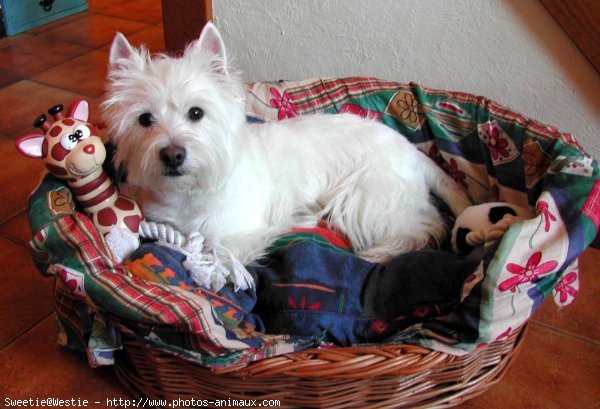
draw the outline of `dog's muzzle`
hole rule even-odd
[[[185,161],[186,157],[186,150],[179,146],[170,145],[160,150],[159,157],[165,166],[164,173],[165,176],[181,176],[184,174],[180,168]]]

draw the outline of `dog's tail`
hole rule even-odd
[[[424,162],[424,174],[426,183],[433,193],[444,201],[449,207],[455,216],[457,216],[462,213],[464,209],[471,205],[471,201],[467,194],[455,180],[446,173],[432,160],[428,158],[422,162]]]

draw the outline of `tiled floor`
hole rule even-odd
[[[36,115],[59,101],[67,103],[77,98],[86,98],[92,102],[92,122],[98,120],[98,104],[102,95],[108,55],[107,50],[116,31],[124,32],[135,45],[145,41],[153,52],[163,50],[160,2],[156,0],[90,0],[90,10],[21,35],[0,40],[0,105],[2,109],[0,124],[0,156],[8,160],[0,174],[0,262],[4,267],[0,273],[0,398],[59,397],[102,401],[107,398],[127,397],[109,368],[91,369],[87,367],[85,358],[60,348],[55,344],[51,294],[51,280],[43,278],[34,268],[26,250],[30,234],[26,217],[27,196],[36,185],[43,170],[39,162],[20,157],[13,146],[13,140],[31,130],[30,124]],[[545,303],[533,321],[521,355],[506,378],[485,394],[464,404],[464,408],[591,408],[600,406],[600,327],[598,323],[600,284],[593,275],[600,264],[600,250],[588,249],[581,259],[581,291],[574,305],[558,311],[550,300]]]

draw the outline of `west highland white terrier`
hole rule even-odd
[[[318,114],[262,124],[246,123],[244,89],[241,79],[229,69],[222,37],[210,22],[197,41],[189,45],[182,56],[177,58],[160,55],[152,58],[146,48],[134,49],[122,34],[116,35],[110,51],[109,92],[103,107],[110,134],[116,146],[115,164],[127,168],[127,184],[133,187],[148,220],[170,224],[185,235],[199,232],[208,239],[216,239],[244,264],[260,255],[277,236],[295,227],[315,226],[322,218],[346,235],[359,256],[370,261],[383,262],[400,253],[420,248],[443,237],[445,230],[444,222],[430,198],[430,190],[447,203],[456,216],[470,203],[462,189],[432,161],[397,132],[376,121],[349,114],[330,115]]]

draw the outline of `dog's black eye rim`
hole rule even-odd
[[[189,109],[188,113],[188,117],[191,121],[195,122],[200,120],[204,116],[204,112],[201,108],[194,106]]]
[[[139,123],[143,126],[145,127],[149,127],[153,124],[154,120],[152,114],[148,112],[141,114],[138,119]]]

